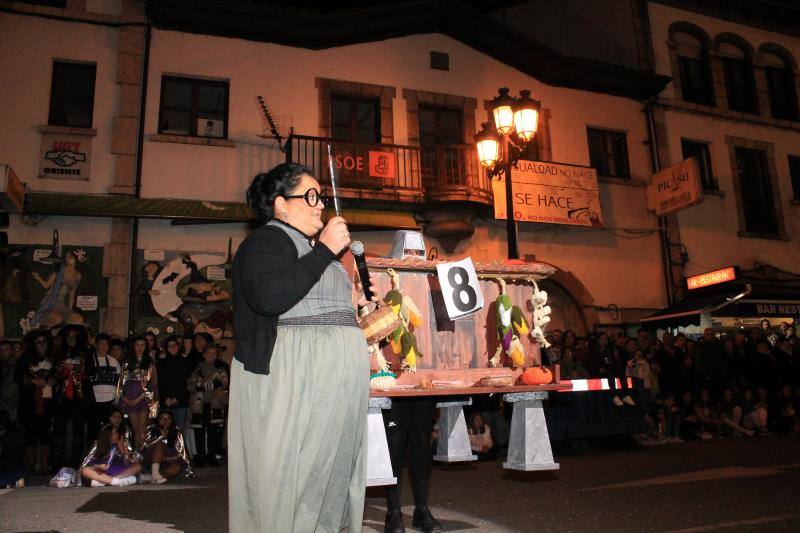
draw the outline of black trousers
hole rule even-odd
[[[400,488],[402,471],[404,463],[408,466],[415,505],[418,509],[428,507],[428,496],[432,463],[432,455],[431,438],[435,405],[435,401],[427,398],[392,398],[392,409],[382,411],[390,455],[394,475],[397,479],[397,485],[386,487],[387,510],[391,511],[400,509]]]
[[[212,459],[217,452],[221,439],[223,428],[223,413],[221,409],[212,409],[210,403],[203,403],[203,413],[196,413],[192,414],[192,428],[194,429],[197,457],[201,459]]]
[[[51,466],[56,469],[63,466],[78,467],[85,453],[85,448],[88,410],[87,403],[82,399],[62,399],[57,405],[53,429],[51,461]],[[72,436],[71,443],[66,443],[67,424],[72,421]],[[69,458],[65,455],[69,447]]]
[[[37,446],[35,445],[49,446],[51,442],[51,429],[53,421],[53,416],[49,409],[45,409],[44,415],[37,415],[32,412],[26,412],[20,415],[20,422],[26,430],[26,446]]]

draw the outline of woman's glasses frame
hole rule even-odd
[[[309,188],[304,194],[300,195],[283,195],[283,199],[304,199],[307,204],[311,207],[315,207],[321,202],[324,206],[328,205],[329,200],[327,196],[322,195],[321,191],[320,191],[315,188]]]

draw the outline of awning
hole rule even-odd
[[[748,293],[743,297],[712,310],[711,315],[715,317],[757,317],[761,318],[778,317],[800,317],[800,287],[790,287],[778,290],[773,287],[751,287]]]
[[[257,220],[249,207],[243,203],[157,198],[139,198],[123,195],[107,195],[73,194],[29,191],[27,195],[24,213],[35,215],[47,215],[93,217],[112,217],[162,219],[172,220],[174,224],[251,222]],[[419,227],[412,213],[403,211],[345,208],[341,212],[353,229],[372,230],[418,230]]]
[[[760,318],[781,317],[800,317],[800,284],[774,282],[776,283],[736,283],[719,290],[690,295],[676,303],[641,319],[641,324],[654,327],[700,326],[702,313],[707,312],[709,317],[756,317]]]
[[[737,286],[721,291],[699,294],[690,294],[685,298],[640,320],[643,325],[656,328],[671,327],[684,327],[692,325],[701,326],[701,313],[727,305],[742,295],[745,288],[741,286]]]

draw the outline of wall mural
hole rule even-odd
[[[140,333],[150,330],[160,338],[171,335],[184,335],[206,331],[217,340],[233,337],[232,287],[229,256],[205,252],[167,251],[163,250],[137,250],[137,269],[138,275],[134,296],[135,330]]]
[[[54,257],[52,245],[11,245],[9,249],[6,268],[0,271],[0,337],[19,338],[32,329],[47,328],[66,323],[85,324],[96,332],[101,320],[101,315],[107,305],[107,279],[102,276],[103,247],[65,246],[61,247],[61,255]]]

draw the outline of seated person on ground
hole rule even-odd
[[[781,433],[793,434],[799,432],[798,423],[797,408],[792,392],[792,386],[787,384],[783,386],[779,390],[777,399],[775,404],[776,406],[775,412],[776,416],[776,430]]]
[[[723,397],[720,403],[720,419],[723,425],[722,430],[724,434],[732,434],[735,436],[745,435],[750,436],[754,436],[754,431],[747,428],[743,427],[742,423],[743,415],[743,409],[740,404],[735,398],[732,389],[728,388],[723,391]]]
[[[761,402],[754,397],[752,389],[746,389],[743,394],[743,398],[741,403],[743,412],[742,425],[746,428],[751,429],[763,435],[768,432],[768,409],[765,403]]]
[[[683,392],[680,408],[680,422],[679,437],[684,440],[695,440],[699,438],[698,433],[698,417],[694,408],[693,394],[689,391]]]
[[[137,461],[138,455],[129,448],[126,441],[120,438],[118,428],[108,423],[100,431],[96,442],[82,463],[80,470],[81,478],[91,482],[91,487],[97,487],[110,485],[119,486],[131,485],[137,482],[136,476],[141,470],[141,464]]]
[[[480,460],[491,459],[493,458],[492,454],[493,442],[489,426],[485,424],[483,417],[479,412],[474,412],[470,418],[470,422],[468,430],[470,443],[472,451],[476,454]]]
[[[722,423],[719,416],[718,408],[712,400],[710,393],[707,389],[702,389],[699,397],[695,403],[694,410],[698,423],[698,433],[701,439],[707,440],[719,435],[720,427]]]
[[[147,430],[144,448],[145,458],[151,469],[151,482],[161,484],[185,471],[187,476],[192,474],[191,464],[181,431],[176,425],[171,412],[165,410],[159,414],[157,423],[150,426]]]

